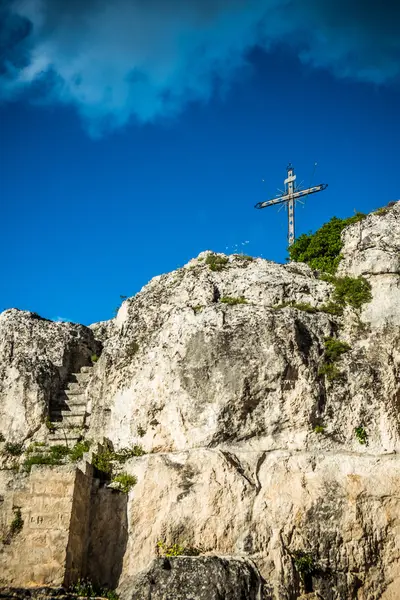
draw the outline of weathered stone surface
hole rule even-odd
[[[115,320],[87,327],[50,323],[28,313],[7,310],[0,318],[0,430],[10,442],[37,438],[50,399],[63,390],[70,404],[53,406],[62,426],[83,418],[86,437],[99,442],[105,437],[118,449],[139,444],[149,453],[119,466],[138,480],[127,496],[94,482],[90,492],[75,479],[67,547],[61,534],[59,514],[67,511],[61,485],[44,466],[42,479],[27,493],[27,476],[13,474],[19,458],[5,458],[0,471],[0,518],[8,528],[15,506],[26,506],[32,494],[32,516],[43,514],[51,531],[44,547],[41,528],[28,532],[32,551],[25,564],[43,547],[43,555],[26,586],[51,581],[58,584],[68,571],[72,578],[87,574],[100,585],[118,586],[131,599],[138,581],[143,583],[141,592],[160,599],[169,583],[155,558],[157,541],[187,545],[202,551],[201,561],[187,556],[173,564],[210,566],[210,577],[220,580],[221,555],[247,566],[253,561],[264,579],[258,599],[397,600],[400,596],[400,461],[400,337],[396,289],[399,263],[400,209],[398,204],[384,215],[373,215],[345,230],[341,274],[362,275],[372,281],[373,301],[361,311],[364,325],[349,308],[342,317],[280,305],[306,303],[319,310],[334,289],[303,264],[281,265],[232,255],[221,271],[210,271],[205,252],[178,271],[155,278],[135,297],[124,301]],[[341,376],[330,381],[321,374],[326,336],[336,336],[351,346],[336,364]],[[2,552],[4,584],[20,585],[13,573],[26,531]],[[40,572],[47,550],[57,548],[64,565],[53,578]],[[301,576],[295,557],[301,551],[312,561],[312,573]],[[171,567],[168,580],[183,585],[188,570]],[[151,591],[146,587],[150,571],[159,583]],[[367,443],[359,443],[354,428],[362,427]],[[225,304],[224,297],[245,298],[246,303]],[[101,356],[92,369],[88,367],[91,352]],[[231,584],[229,567],[222,597]],[[79,439],[83,427],[69,439]],[[77,381],[67,379],[81,370]]]
[[[249,561],[227,557],[187,557],[162,558],[154,560],[148,568],[130,580],[125,582],[120,591],[122,600],[222,600],[259,600],[262,585],[257,571],[253,564]]]
[[[400,201],[390,208],[384,209],[383,214],[371,213],[367,218],[348,228],[343,232],[344,247],[342,252],[343,258],[339,266],[338,273],[344,275],[358,276],[362,275],[371,282],[373,299],[363,310],[363,319],[369,322],[375,327],[381,327],[387,324],[400,325]]]
[[[83,326],[70,323],[58,323],[46,320],[33,313],[11,309],[0,314],[0,432],[9,442],[20,442],[30,437],[41,428],[48,412],[50,399],[62,389],[69,373],[77,371],[85,364],[90,364],[91,353],[99,352],[100,345],[95,340],[91,330]]]
[[[398,401],[399,338],[396,330],[370,334],[358,330],[350,314],[345,319],[340,336],[351,345],[351,351],[344,355],[339,364],[343,377],[332,383],[318,374],[323,360],[325,337],[338,334],[339,321],[323,312],[311,314],[295,308],[272,308],[276,303],[305,302],[316,305],[328,298],[332,286],[314,278],[309,268],[302,265],[283,266],[259,260],[251,262],[234,258],[222,272],[212,272],[206,264],[198,259],[179,271],[153,280],[135,297],[124,302],[117,317],[114,332],[104,343],[104,351],[96,367],[96,376],[89,391],[91,410],[90,438],[99,439],[105,434],[118,448],[139,442],[148,451],[174,451],[203,446],[231,445],[256,449],[312,448],[317,444],[325,449],[345,446],[349,450],[359,450],[359,444],[354,435],[354,428],[361,425],[368,429],[370,448],[385,452],[400,450],[400,417],[397,409]],[[224,296],[245,297],[249,303],[230,306],[220,301]],[[316,438],[312,428],[323,423],[327,435]]]
[[[295,598],[302,592],[317,592],[324,600],[377,599],[395,600],[400,589],[400,470],[397,455],[382,457],[352,453],[307,452],[253,452],[198,449],[183,453],[146,456],[128,463],[128,470],[137,476],[138,482],[130,494],[128,508],[129,538],[121,580],[121,589],[125,589],[125,582],[146,566],[155,555],[157,542],[161,540],[168,545],[175,543],[198,549],[206,553],[247,557],[254,561],[265,580],[263,597],[284,600]],[[295,554],[299,551],[307,552],[314,560],[315,574],[304,583],[296,570]]]

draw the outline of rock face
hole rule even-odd
[[[240,256],[222,257],[218,266],[210,268],[207,251],[177,271],[153,279],[138,295],[123,302],[115,320],[86,327],[48,322],[17,311],[7,311],[0,318],[0,368],[4,374],[0,397],[0,410],[5,441],[46,441],[42,425],[53,397],[66,387],[70,375],[89,365],[92,352],[101,355],[86,380],[84,429],[73,434],[102,443],[105,437],[116,451],[139,445],[147,454],[127,460],[121,469],[138,480],[127,496],[106,488],[95,478],[87,501],[88,539],[80,545],[81,575],[98,580],[99,585],[118,585],[124,599],[213,598],[291,600],[302,597],[330,600],[394,600],[400,597],[400,410],[400,340],[398,303],[400,224],[400,204],[345,229],[339,275],[364,276],[371,282],[373,299],[359,314],[348,307],[341,318],[323,311],[334,289],[303,264],[281,265]],[[328,336],[349,344],[335,363],[335,377],[324,376],[325,341]],[[156,559],[159,542],[197,550],[201,556]],[[2,474],[0,488],[10,519],[18,487],[9,472]],[[37,584],[62,584],[47,572]],[[82,390],[69,383],[70,400]],[[28,526],[32,515],[24,505],[21,510]],[[65,581],[72,577],[66,564]],[[12,585],[29,585],[16,579]]]
[[[148,568],[130,581],[126,581],[121,590],[122,597],[127,600],[162,600],[169,598],[176,600],[228,600],[259,600],[262,586],[260,576],[252,563],[244,560],[218,557],[174,557],[154,560]]]
[[[90,358],[101,346],[95,339],[91,330],[83,326],[70,323],[57,323],[46,320],[33,313],[11,309],[0,314],[0,432],[11,442],[20,442],[31,437],[42,427],[48,411],[50,399],[63,389],[69,373],[77,371],[84,365],[91,364]]]
[[[400,210],[400,201],[391,206],[369,215],[365,219],[345,230],[343,238],[345,246],[342,260],[339,266],[339,273],[354,276],[362,275],[371,282],[373,299],[364,309],[363,318],[374,326],[381,327],[386,324],[399,325],[400,321],[400,230],[399,226]]]

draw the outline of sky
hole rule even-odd
[[[0,311],[12,307],[36,312],[46,318],[87,324],[112,318],[122,296],[132,296],[155,275],[176,269],[204,250],[231,253],[240,252],[284,263],[287,256],[287,215],[278,206],[255,211],[255,203],[274,197],[283,186],[287,164],[291,162],[303,187],[327,182],[329,188],[296,206],[296,235],[316,229],[333,216],[346,217],[357,211],[368,212],[400,197],[397,180],[400,130],[400,5],[369,0],[191,0],[184,3],[179,0],[0,0],[0,205],[2,209],[0,248]]]

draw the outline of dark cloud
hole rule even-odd
[[[398,82],[400,78],[400,2],[372,0],[215,0],[73,0],[0,0],[0,98],[10,99],[27,90],[34,89],[42,95],[42,100],[75,105],[92,132],[99,132],[105,127],[120,127],[132,118],[145,122],[164,115],[174,115],[191,99],[207,100],[213,92],[213,83],[217,79],[227,84],[244,63],[249,52],[256,45],[267,49],[276,42],[285,43],[304,61],[317,68],[330,68],[338,77],[349,77],[378,84]]]

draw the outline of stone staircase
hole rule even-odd
[[[71,374],[70,380],[65,390],[63,390],[57,398],[51,402],[50,409],[49,418],[54,428],[48,435],[48,445],[66,445],[71,447],[83,436],[83,427],[88,424],[88,419],[90,416],[87,412],[87,404],[86,389],[93,370],[93,366],[85,366],[81,368],[80,372]]]

